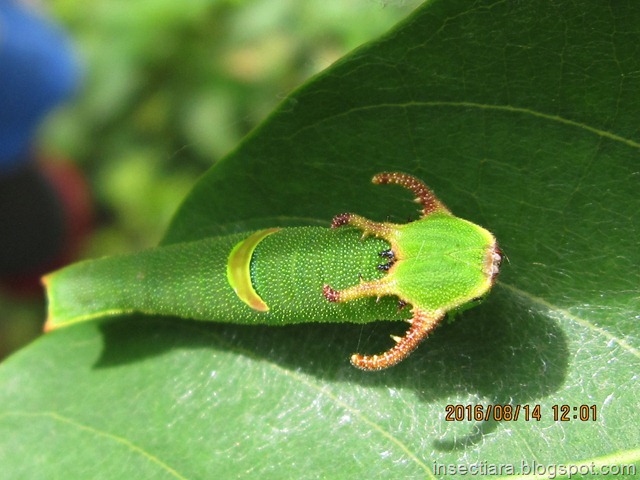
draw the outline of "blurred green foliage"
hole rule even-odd
[[[182,3],[171,0],[52,0],[47,3],[48,12],[69,32],[83,70],[82,89],[73,101],[53,114],[43,127],[41,148],[44,152],[73,160],[87,173],[101,216],[95,232],[83,255],[90,257],[140,249],[157,243],[176,208],[201,173],[227,153],[293,89],[355,47],[383,33],[422,2],[416,0],[386,1],[376,0],[191,0]],[[0,359],[19,347],[38,333],[44,318],[43,300],[17,300],[0,297]]]
[[[71,33],[85,67],[85,87],[78,101],[51,120],[45,134],[47,143],[82,164],[92,176],[99,200],[114,214],[120,230],[128,235],[126,248],[149,246],[157,242],[176,206],[200,173],[226,154],[294,88],[350,50],[384,32],[417,5],[418,1],[387,4],[370,0],[345,1],[341,0],[263,0],[249,1],[193,0],[179,3],[171,0],[99,1],[57,0],[52,3],[53,12]]]

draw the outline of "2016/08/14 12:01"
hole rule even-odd
[[[515,405],[507,404],[501,405],[499,404],[477,405],[450,404],[445,407],[446,415],[445,420],[448,421],[516,421],[522,416],[526,422],[533,420],[540,421],[542,417],[540,405]],[[553,421],[569,421],[573,420],[586,421],[596,421],[597,417],[597,410],[596,405],[587,405],[573,406],[564,405],[552,405]]]

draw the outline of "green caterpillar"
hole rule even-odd
[[[381,173],[372,178],[375,184],[398,184],[412,191],[422,207],[422,218],[407,224],[377,223],[353,214],[341,214],[334,218],[330,229],[319,227],[275,228],[160,247],[136,254],[81,262],[44,277],[49,301],[46,331],[100,317],[134,312],[222,322],[279,325],[304,322],[368,322],[381,319],[408,321],[411,325],[404,337],[392,337],[397,344],[380,355],[352,355],[351,364],[365,370],[379,370],[396,364],[408,356],[448,313],[468,309],[485,296],[495,282],[502,257],[494,236],[483,228],[453,215],[422,182],[407,174]],[[410,310],[397,307],[411,305]]]

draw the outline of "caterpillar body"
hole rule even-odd
[[[354,214],[341,214],[334,217],[331,228],[315,227],[273,228],[159,247],[135,254],[81,262],[44,277],[49,301],[46,331],[97,318],[134,312],[220,322],[279,325],[307,322],[370,322],[376,320],[406,320],[411,324],[404,337],[393,337],[396,345],[380,355],[353,355],[351,361],[356,367],[366,370],[378,370],[396,364],[409,355],[449,312],[463,310],[474,305],[485,296],[495,282],[502,256],[493,235],[483,228],[453,215],[422,182],[407,174],[384,173],[375,175],[372,182],[397,184],[412,190],[422,207],[422,218],[407,224],[377,223]]]

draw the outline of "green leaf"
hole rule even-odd
[[[450,464],[520,471],[521,462],[546,467],[560,464],[583,469],[615,464],[640,464],[640,442],[637,373],[640,364],[639,217],[640,6],[634,2],[471,2],[431,1],[382,39],[357,50],[292,94],[261,127],[203,177],[182,205],[164,240],[171,243],[271,225],[276,219],[287,224],[326,224],[334,214],[349,210],[376,219],[405,220],[416,208],[394,189],[369,185],[370,176],[378,171],[402,170],[424,179],[455,214],[492,229],[509,259],[495,290],[484,304],[436,331],[411,358],[391,370],[373,374],[354,370],[346,360],[353,351],[374,352],[389,345],[388,334],[405,328],[398,324],[289,326],[281,328],[212,325],[164,319],[125,319],[72,327],[46,335],[5,362],[0,371],[0,463],[6,478],[453,478],[462,474],[440,469]],[[446,405],[505,405],[540,406],[541,420],[525,419],[521,408],[518,421],[446,421]],[[596,405],[596,420],[554,421],[554,405]]]

